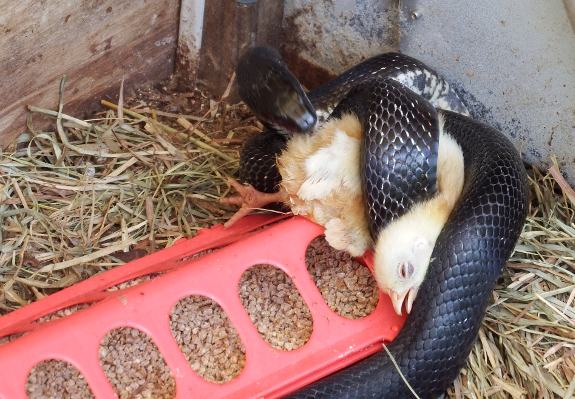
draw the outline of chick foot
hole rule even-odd
[[[278,202],[283,202],[284,198],[281,192],[273,193],[267,193],[259,192],[250,185],[243,185],[233,179],[228,178],[228,183],[236,190],[239,195],[220,199],[220,203],[226,204],[241,205],[241,207],[224,225],[224,229],[231,226],[240,219],[250,213],[255,209],[261,208],[271,203]]]

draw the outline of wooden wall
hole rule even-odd
[[[24,0],[0,2],[0,144],[4,147],[24,130],[28,104],[46,108],[57,109],[59,86],[62,74],[67,74],[64,111],[69,114],[81,116],[81,111],[97,106],[102,96],[109,95],[116,100],[121,79],[125,75],[127,89],[152,81],[159,81],[170,75],[174,70],[177,43],[180,0]]]

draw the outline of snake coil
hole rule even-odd
[[[467,117],[465,107],[443,79],[434,71],[415,59],[399,54],[387,53],[361,63],[308,95],[319,116],[341,112],[335,107],[357,86],[398,88],[391,80],[402,83],[425,107],[428,101],[436,109],[445,129],[457,142],[463,151],[465,180],[462,194],[437,240],[426,276],[411,311],[398,335],[388,346],[402,373],[420,398],[435,398],[442,394],[457,376],[470,353],[496,281],[519,237],[526,218],[528,196],[526,172],[517,150],[501,132]],[[380,352],[291,394],[290,398],[409,398],[413,396],[385,351]],[[274,131],[266,131],[249,140],[243,149],[240,164],[240,179],[265,192],[273,192],[281,179],[274,158],[284,149],[287,138]],[[399,96],[387,107],[359,107],[359,112],[368,112],[364,133],[369,127],[374,133],[363,138],[362,151],[374,156],[369,147],[378,149],[382,135],[394,135],[393,112],[389,110],[403,96]],[[371,203],[383,208],[384,195],[374,195]],[[251,83],[249,75],[238,73],[238,83],[245,85]],[[401,192],[400,180],[389,180],[393,192]],[[247,104],[253,109],[260,106],[256,103]],[[380,101],[385,89],[375,100]],[[381,159],[381,146],[377,154]],[[429,173],[433,181],[433,169]]]

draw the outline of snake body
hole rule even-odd
[[[357,113],[364,131],[361,144],[363,190],[372,234],[407,211],[413,203],[432,195],[437,188],[435,182],[438,122],[457,142],[463,151],[465,179],[462,193],[437,240],[426,275],[411,312],[398,336],[387,346],[403,375],[420,398],[434,398],[443,393],[462,368],[472,348],[495,283],[513,249],[525,222],[528,198],[526,173],[517,150],[501,132],[469,118],[463,104],[440,76],[421,62],[400,54],[388,53],[367,60],[307,95],[317,113],[315,117],[321,121],[325,115],[338,116],[346,112]],[[385,351],[381,351],[355,364],[291,394],[291,398],[411,398],[412,394]],[[284,148],[289,136],[277,133],[294,125],[304,128],[291,130],[296,134],[304,132],[314,122],[309,108],[302,99],[302,112],[292,113],[278,105],[270,110],[281,116],[273,123],[267,123],[272,129],[250,139],[244,147],[240,162],[240,179],[265,192],[273,192],[281,179],[274,159]],[[266,81],[254,82],[252,76],[238,73],[238,83],[258,92]],[[257,49],[243,57],[251,62],[271,52]],[[253,110],[261,109],[257,101],[245,101]],[[273,58],[284,74],[281,58]]]

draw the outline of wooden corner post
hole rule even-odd
[[[224,92],[235,69],[238,59],[248,47],[258,45],[266,45],[279,50],[280,41],[282,32],[283,6],[283,0],[206,0],[203,25],[203,30],[198,69],[198,79],[206,83],[213,95],[220,95]],[[228,101],[234,102],[238,100],[237,91],[233,89]]]

